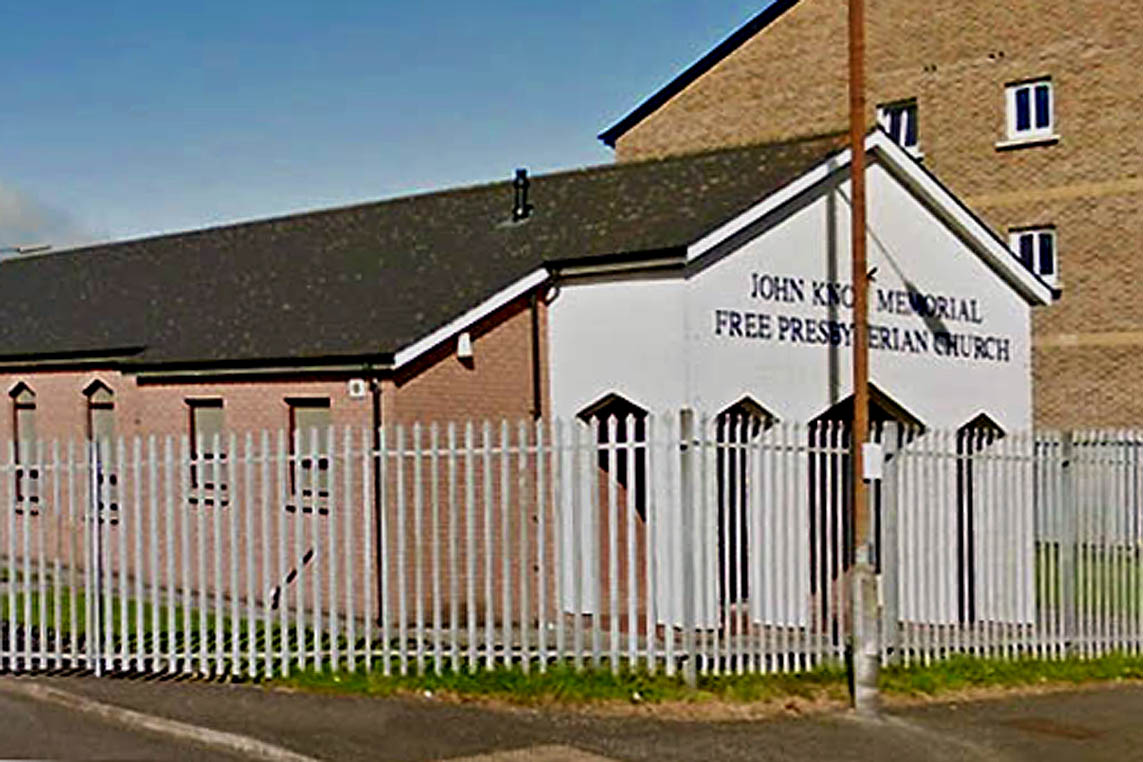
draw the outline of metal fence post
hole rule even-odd
[[[683,672],[686,684],[692,688],[697,686],[697,663],[694,596],[695,581],[691,559],[696,550],[694,546],[696,525],[694,494],[696,475],[695,416],[692,409],[681,409],[680,414],[680,508],[682,532],[680,567],[682,582],[681,599],[684,651],[686,655]]]
[[[88,562],[92,564],[91,579],[92,583],[87,602],[93,616],[87,619],[85,645],[89,653],[89,664],[94,656],[95,676],[100,677],[103,673],[102,635],[103,631],[103,574],[102,533],[102,492],[101,488],[102,476],[102,461],[99,443],[93,440],[89,443],[90,457],[88,520],[91,524],[91,555]]]
[[[1078,645],[1076,641],[1077,627],[1076,557],[1077,549],[1077,500],[1075,474],[1073,431],[1062,431],[1060,456],[1061,500],[1061,521],[1062,535],[1060,539],[1060,579],[1061,605],[1063,609],[1063,639],[1067,654],[1076,654]]]

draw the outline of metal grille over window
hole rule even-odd
[[[190,443],[191,453],[190,476],[191,493],[188,498],[189,504],[206,509],[227,507],[230,503],[228,490],[229,480],[224,423],[224,412],[222,400],[218,399],[188,400],[190,412]]]
[[[10,392],[13,403],[14,436],[13,443],[15,462],[15,501],[14,510],[17,515],[39,516],[41,509],[40,480],[40,455],[36,427],[36,394],[25,384],[21,383]]]

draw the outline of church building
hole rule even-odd
[[[207,440],[214,432],[479,419],[574,418],[617,408],[663,413],[688,406],[714,414],[739,404],[781,421],[808,422],[837,410],[849,395],[851,331],[846,137],[824,136],[575,171],[305,214],[5,261],[0,266],[0,373],[14,413],[6,419],[20,459],[37,441],[180,433]],[[872,382],[884,404],[920,427],[958,428],[983,415],[1001,429],[1028,429],[1032,422],[1029,332],[1033,307],[1051,302],[1051,289],[917,161],[879,130],[869,136]]]

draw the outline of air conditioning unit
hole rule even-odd
[[[348,394],[351,399],[363,399],[367,397],[368,393],[368,384],[365,379],[355,378],[348,381]]]

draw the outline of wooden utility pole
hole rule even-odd
[[[853,563],[850,574],[851,588],[850,642],[853,677],[853,706],[860,713],[876,713],[878,706],[877,685],[880,649],[877,640],[877,583],[870,552],[871,528],[864,446],[869,437],[868,328],[868,274],[866,250],[866,170],[865,142],[866,132],[864,0],[849,0],[849,68],[851,172],[851,233],[853,301],[853,427],[851,436],[853,472],[851,523],[853,538]]]

